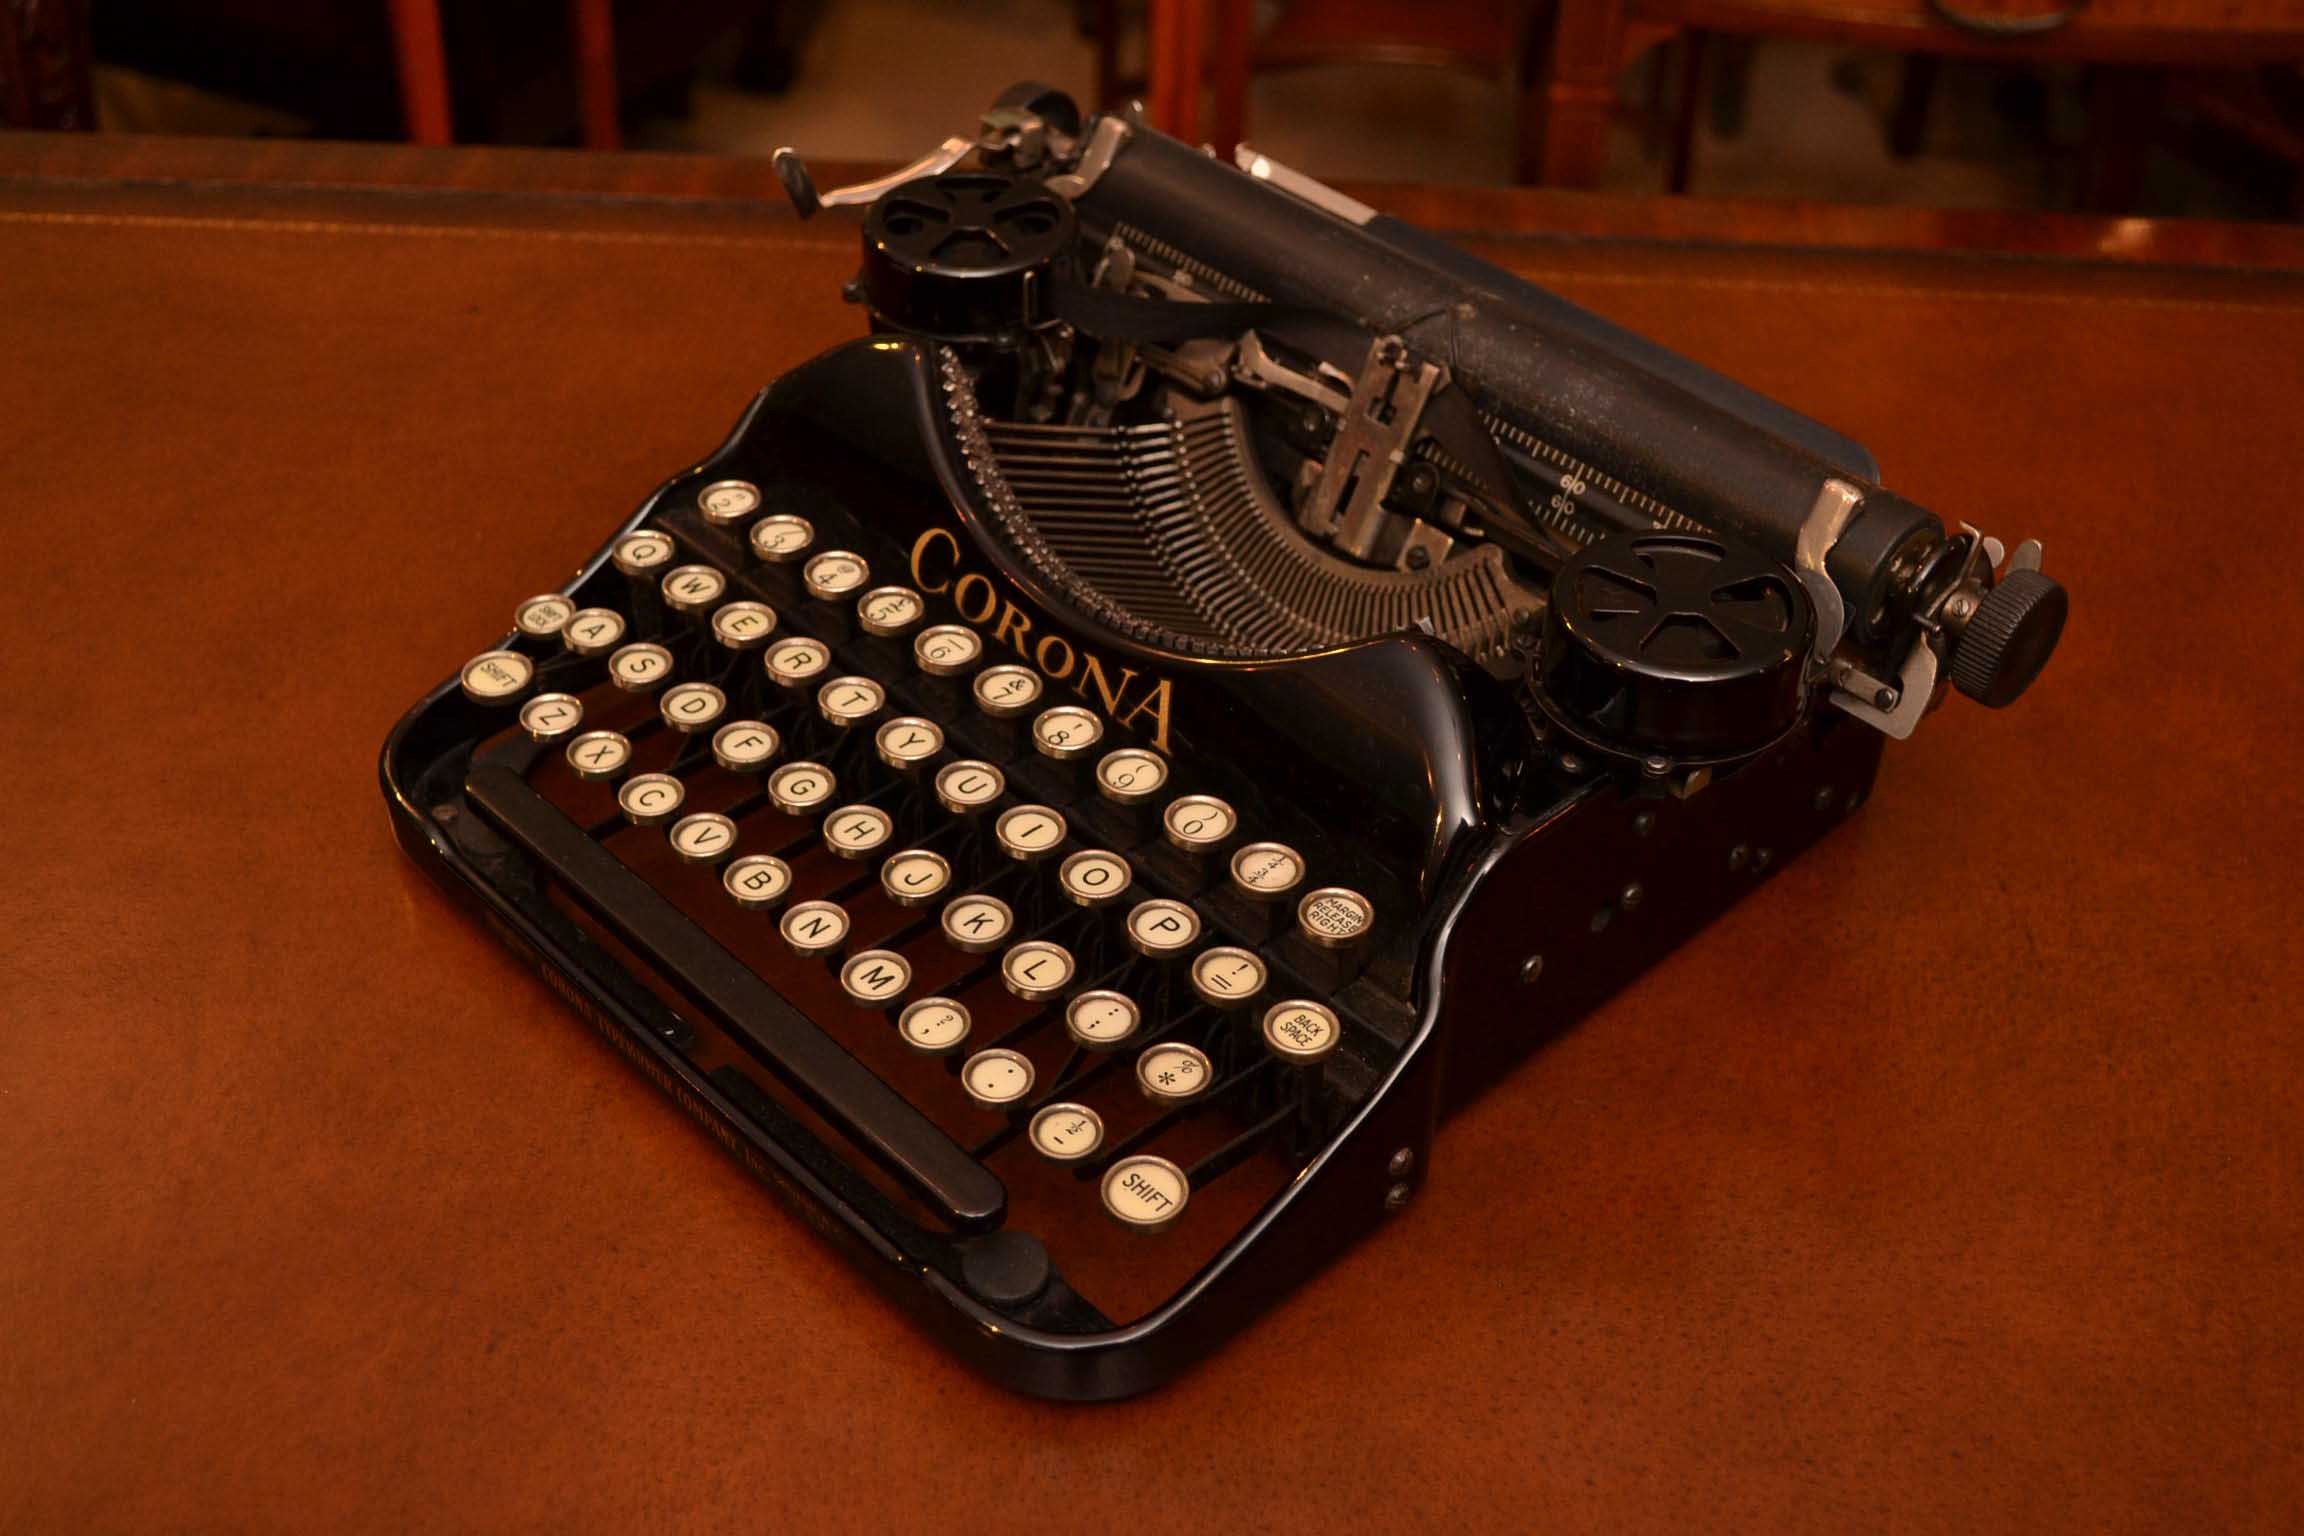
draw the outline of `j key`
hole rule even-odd
[[[761,771],[772,760],[780,745],[778,733],[771,727],[759,721],[743,720],[724,723],[715,732],[712,739],[713,756],[719,766],[731,772],[748,774]]]
[[[758,511],[761,505],[761,494],[756,486],[747,481],[732,479],[713,482],[701,488],[696,495],[696,506],[707,521],[719,526],[734,526]]]
[[[1101,1201],[1107,1213],[1126,1227],[1149,1234],[1165,1230],[1181,1216],[1189,1199],[1190,1187],[1185,1172],[1172,1161],[1147,1154],[1139,1154],[1117,1160],[1104,1174],[1100,1182]]]
[[[923,907],[937,900],[950,886],[952,875],[951,865],[940,855],[924,849],[910,849],[892,855],[883,863],[880,877],[883,890],[894,904],[909,908]]]
[[[517,606],[514,616],[514,629],[522,638],[537,642],[547,642],[559,636],[569,620],[577,610],[568,598],[558,593],[546,593],[527,598]]]
[[[707,613],[721,603],[727,593],[727,579],[719,570],[709,565],[691,564],[674,568],[662,576],[658,589],[665,604],[674,612],[687,617]]]
[[[492,705],[509,705],[527,691],[535,679],[535,666],[530,658],[520,652],[508,650],[492,650],[474,657],[461,668],[460,682],[463,695],[477,704]]]
[[[754,556],[768,564],[786,565],[802,560],[814,544],[815,536],[813,526],[806,518],[789,514],[771,514],[754,523],[746,540]]]
[[[970,1011],[955,999],[937,996],[917,999],[905,1006],[899,1016],[898,1027],[900,1037],[907,1046],[922,1053],[940,1055],[955,1049],[967,1039],[971,1025]]]
[[[734,849],[737,839],[736,824],[728,817],[718,813],[702,812],[683,817],[671,827],[668,838],[675,854],[683,863],[714,864],[727,857]]]
[[[560,632],[563,645],[571,654],[589,658],[607,655],[621,644],[626,633],[626,625],[622,615],[612,609],[594,607],[578,610],[572,614]]]
[[[667,689],[660,700],[660,713],[666,725],[679,734],[693,735],[713,726],[726,713],[727,699],[722,690],[712,684],[699,682],[684,682]]]
[[[578,735],[570,741],[565,755],[572,771],[581,779],[593,781],[613,780],[625,772],[632,762],[634,751],[631,741],[620,733],[610,730],[595,730]]]
[[[1103,1144],[1104,1123],[1093,1109],[1072,1102],[1047,1105],[1035,1112],[1029,1123],[1028,1136],[1033,1148],[1042,1155],[1060,1163],[1074,1163],[1093,1156]]]
[[[521,726],[531,739],[540,743],[563,739],[577,730],[584,718],[581,700],[567,693],[552,692],[535,695],[521,705],[518,717]]]
[[[1261,1029],[1264,1044],[1277,1058],[1293,1066],[1315,1066],[1334,1052],[1341,1040],[1341,1025],[1335,1013],[1322,1003],[1306,999],[1290,999],[1274,1004],[1264,1012]]]

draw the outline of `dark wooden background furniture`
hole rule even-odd
[[[88,33],[88,0],[0,0],[0,128],[86,129],[95,127],[92,62]]]
[[[2304,1391],[2304,1157],[2295,872],[2304,844],[2293,620],[2304,525],[2278,508],[2304,476],[2304,240],[2297,232],[1605,201],[1568,194],[1370,189],[1375,199],[1865,438],[1910,495],[2044,540],[2076,611],[2056,668],[2004,716],[1955,702],[1891,757],[1872,803],[1829,841],[1441,1132],[1429,1185],[1391,1227],[1163,1395],[1087,1412],[1006,1397],[939,1354],[409,866],[388,837],[373,760],[398,711],[500,632],[516,599],[559,581],[662,476],[709,450],[763,380],[860,328],[835,294],[855,265],[852,224],[793,221],[754,162],[0,136],[8,726],[0,735],[0,1015],[0,1528],[989,1529],[2296,1530],[2304,1507],[2294,1407]],[[2004,236],[2018,258],[1918,249],[1947,234]]]

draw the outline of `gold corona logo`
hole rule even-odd
[[[924,593],[948,594],[963,619],[979,628],[989,626],[993,639],[1008,646],[1050,680],[1068,683],[1080,696],[1100,705],[1108,716],[1125,727],[1147,722],[1153,744],[1164,753],[1169,752],[1171,685],[1168,680],[1142,677],[1133,667],[1109,667],[1098,657],[1075,645],[1062,634],[1043,629],[1035,633],[1034,620],[1013,601],[1004,598],[988,576],[960,568],[961,545],[951,530],[931,527],[917,537],[909,558],[914,584]],[[942,574],[931,579],[932,557],[940,550],[945,558],[932,564]]]

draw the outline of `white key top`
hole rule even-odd
[[[716,730],[712,739],[712,750],[716,762],[726,770],[739,773],[759,772],[772,760],[780,745],[778,733],[771,727],[759,721],[742,720],[725,723]]]
[[[880,876],[882,888],[891,900],[900,906],[914,908],[928,905],[944,893],[951,881],[951,866],[942,856],[928,850],[912,849],[894,854],[883,863]]]
[[[846,550],[830,550],[811,557],[803,567],[803,582],[809,594],[821,600],[832,601],[843,599],[862,590],[869,577],[869,564],[861,555]]]
[[[1035,1072],[1029,1059],[1012,1050],[994,1048],[981,1051],[970,1057],[961,1069],[962,1086],[970,1100],[983,1109],[1002,1109],[1028,1098],[1034,1084]]]
[[[1029,1122],[1029,1139],[1035,1150],[1054,1161],[1072,1163],[1093,1156],[1101,1147],[1104,1136],[1103,1122],[1093,1109],[1077,1104],[1056,1102],[1036,1111]]]
[[[680,780],[664,773],[648,773],[633,777],[620,786],[617,793],[620,809],[630,822],[639,826],[653,826],[669,821],[677,812],[685,797],[685,788]]]
[[[934,722],[915,716],[898,716],[883,722],[875,731],[875,748],[880,758],[892,768],[907,773],[915,770],[942,750],[945,735]]]
[[[1220,1010],[1241,1007],[1265,987],[1268,979],[1266,967],[1260,958],[1251,951],[1229,946],[1216,946],[1202,951],[1193,957],[1189,967],[1190,980],[1194,990],[1203,1001]]]
[[[1042,683],[1038,674],[1025,667],[1009,664],[986,668],[976,676],[971,686],[978,707],[986,714],[995,718],[1013,718],[1031,711],[1037,704],[1042,692]]]
[[[727,697],[716,685],[700,682],[684,682],[667,689],[660,701],[660,713],[667,726],[682,735],[695,734],[713,725],[726,712]]]
[[[722,873],[723,886],[740,906],[753,909],[770,908],[780,903],[790,891],[793,878],[790,868],[783,859],[770,855],[749,855],[732,861]]]
[[[461,669],[460,682],[463,694],[475,703],[494,705],[508,703],[525,691],[535,679],[534,663],[526,656],[511,650],[492,650],[474,657]]]
[[[522,635],[537,639],[546,639],[559,635],[575,612],[575,606],[564,594],[547,593],[529,597],[519,604],[514,615],[515,628]]]
[[[823,718],[836,727],[844,729],[866,722],[879,713],[885,705],[885,692],[877,682],[867,677],[850,675],[836,678],[822,685],[817,694],[818,709]]]
[[[982,639],[971,629],[957,625],[937,625],[922,631],[915,638],[913,648],[916,661],[922,671],[934,676],[959,676],[972,669],[983,656]]]
[[[652,642],[635,642],[621,647],[610,656],[608,664],[610,679],[618,688],[628,692],[641,693],[651,691],[669,681],[673,670],[673,660],[667,648]]]
[[[830,801],[837,788],[837,780],[830,769],[819,763],[801,761],[782,765],[771,773],[767,786],[769,797],[778,809],[789,815],[806,815],[812,813]]]
[[[1005,781],[999,769],[988,763],[977,760],[959,760],[940,767],[934,778],[934,789],[939,802],[950,812],[961,815],[975,815],[998,799],[1004,791]]]
[[[1205,795],[1185,795],[1171,801],[1162,812],[1163,833],[1172,845],[1187,853],[1207,853],[1229,838],[1237,825],[1237,817],[1230,804],[1216,797]]]
[[[1095,772],[1099,793],[1113,803],[1125,805],[1142,804],[1157,796],[1167,783],[1168,773],[1166,762],[1151,751],[1138,748],[1121,748],[1108,753],[1098,762]]]
[[[727,581],[723,573],[709,565],[691,564],[675,568],[664,575],[660,583],[660,591],[667,606],[682,614],[703,613],[717,606],[726,595]]]
[[[912,1049],[931,1054],[943,1054],[965,1042],[971,1026],[969,1010],[955,999],[937,996],[918,999],[906,1005],[899,1015],[898,1026],[900,1038]]]
[[[668,566],[676,556],[677,546],[668,535],[652,530],[639,530],[621,537],[612,548],[612,559],[617,569],[631,576],[641,576]]]
[[[734,479],[712,482],[700,489],[696,499],[698,508],[708,522],[722,526],[738,521],[756,511],[762,505],[759,489],[750,482]]]
[[[1014,927],[1013,913],[1006,903],[994,897],[971,894],[959,897],[946,904],[940,915],[940,927],[946,939],[955,948],[967,953],[987,953],[1004,943]]]
[[[838,857],[849,860],[859,860],[869,857],[887,844],[893,833],[893,822],[886,812],[872,806],[859,804],[842,807],[827,814],[822,823],[822,834],[829,849]]]
[[[889,950],[876,949],[863,951],[845,961],[840,970],[840,985],[851,999],[867,1007],[884,1007],[895,1001],[911,983],[911,966],[901,955]]]
[[[1065,817],[1050,806],[1028,804],[1009,807],[999,815],[994,824],[995,837],[1002,850],[1013,860],[1032,862],[1045,858],[1061,845],[1067,834]]]
[[[1074,1042],[1091,1051],[1107,1051],[1117,1048],[1133,1037],[1141,1023],[1141,1011],[1134,1000],[1117,991],[1098,989],[1079,993],[1067,1002],[1064,1019],[1067,1032]]]
[[[1079,906],[1097,908],[1109,905],[1124,897],[1132,884],[1132,869],[1123,856],[1110,850],[1092,849],[1077,852],[1065,858],[1058,871],[1059,886],[1066,899]]]
[[[1063,947],[1048,941],[1034,940],[1013,946],[1002,955],[1000,966],[1003,982],[1013,994],[1028,1001],[1044,1001],[1059,995],[1072,981],[1076,968],[1072,955]]]
[[[1229,862],[1231,884],[1242,896],[1260,903],[1274,902],[1284,898],[1300,884],[1305,874],[1305,860],[1292,847],[1276,842],[1258,842],[1245,845],[1234,852]]]
[[[748,543],[756,557],[768,563],[784,564],[799,560],[814,543],[813,525],[805,518],[789,514],[772,514],[755,523],[748,533]]]
[[[1035,747],[1042,755],[1058,761],[1072,761],[1084,757],[1101,743],[1103,732],[1102,720],[1093,712],[1078,705],[1059,705],[1044,710],[1033,719],[1031,730]]]
[[[1165,959],[1181,954],[1199,941],[1201,926],[1197,913],[1185,903],[1159,897],[1140,903],[1130,910],[1125,921],[1126,934],[1131,947],[1150,958]]]
[[[1298,925],[1307,941],[1320,948],[1343,949],[1351,947],[1366,937],[1373,925],[1373,906],[1366,897],[1355,891],[1340,887],[1326,887],[1309,892],[1298,904]]]
[[[799,903],[788,910],[779,922],[779,934],[794,951],[804,956],[826,955],[839,948],[849,934],[849,918],[843,909],[831,902],[818,900]]]
[[[735,651],[746,651],[764,646],[772,636],[777,624],[777,617],[772,607],[756,601],[740,600],[723,604],[712,613],[711,626],[715,639],[722,647]]]
[[[1165,1106],[1187,1103],[1205,1094],[1213,1084],[1214,1073],[1206,1055],[1195,1047],[1179,1042],[1164,1042],[1146,1048],[1137,1058],[1135,1072],[1139,1088],[1148,1099]]]
[[[571,654],[590,658],[607,654],[620,644],[626,632],[625,620],[615,610],[595,607],[582,609],[572,614],[560,632],[563,645]]]
[[[669,841],[677,857],[687,863],[716,863],[733,851],[737,838],[735,822],[720,813],[701,812],[682,817],[670,830]]]
[[[581,779],[597,782],[612,779],[622,774],[632,761],[633,748],[628,738],[613,730],[594,730],[580,735],[571,740],[566,752],[566,758],[572,770]]]
[[[815,640],[794,637],[777,641],[766,649],[763,665],[769,679],[781,688],[792,689],[813,683],[828,670],[831,658],[828,649]]]
[[[1341,1040],[1341,1026],[1336,1014],[1324,1004],[1308,999],[1290,999],[1275,1004],[1264,1012],[1261,1029],[1265,1044],[1277,1057],[1290,1064],[1313,1065],[1333,1054]]]
[[[534,741],[547,742],[568,736],[580,726],[583,716],[581,700],[567,693],[552,692],[533,696],[521,705],[518,718],[523,729]]]
[[[871,590],[858,600],[857,608],[859,624],[870,635],[895,638],[907,632],[925,615],[925,602],[917,591],[904,586],[885,586]]]
[[[1100,1179],[1101,1200],[1107,1213],[1127,1227],[1147,1233],[1158,1232],[1173,1224],[1184,1211],[1191,1190],[1184,1170],[1166,1159],[1144,1153],[1117,1160]]]

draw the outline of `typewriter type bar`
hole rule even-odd
[[[677,909],[673,904],[507,767],[484,763],[474,766],[465,785],[468,800],[535,859],[589,912],[682,989],[719,1024],[751,1044],[782,1080],[946,1222],[963,1231],[997,1226],[1005,1208],[1001,1181]]]

